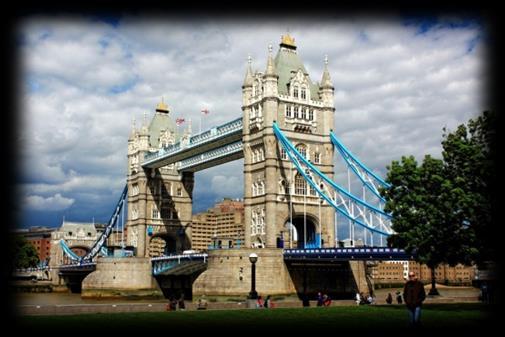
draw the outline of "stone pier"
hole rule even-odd
[[[87,276],[82,283],[82,298],[118,298],[122,297],[137,298],[163,298],[162,292],[152,274],[150,258],[132,257],[125,257],[121,258],[98,258],[96,270]]]

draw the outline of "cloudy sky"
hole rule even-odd
[[[71,17],[43,16],[26,17],[17,30],[21,59],[20,87],[21,121],[17,138],[23,172],[19,190],[21,201],[19,227],[60,225],[62,220],[107,222],[125,183],[127,140],[133,117],[140,123],[145,112],[149,119],[162,96],[169,106],[173,118],[193,119],[193,130],[197,130],[202,108],[207,107],[211,113],[203,119],[203,129],[241,116],[241,88],[249,54],[254,70],[265,71],[269,43],[277,50],[281,35],[288,30],[295,39],[301,57],[313,81],[320,81],[326,56],[335,91],[335,132],[349,149],[371,168],[383,176],[386,172],[386,166],[403,155],[413,154],[420,159],[427,153],[440,158],[442,127],[452,129],[488,108],[482,89],[488,80],[486,72],[486,23],[470,17],[441,17],[419,18],[395,16],[376,18],[358,17],[320,21],[308,16],[282,20],[260,19],[229,20],[202,16],[177,19],[172,17],[122,16],[112,19],[75,15]],[[223,197],[243,197],[242,159],[229,164],[197,173],[194,195],[194,212],[204,210]],[[335,158],[337,180],[347,175],[342,160]]]

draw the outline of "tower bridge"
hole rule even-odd
[[[83,280],[83,292],[101,296],[112,289],[127,291],[152,289],[163,290],[165,296],[182,291],[191,294],[235,295],[248,293],[251,278],[248,257],[251,252],[258,254],[258,291],[272,294],[309,293],[325,288],[329,293],[348,294],[370,287],[370,280],[366,278],[366,261],[411,259],[403,250],[384,248],[387,236],[391,234],[391,215],[383,211],[384,202],[378,190],[390,186],[369,169],[348,150],[333,132],[332,128],[335,123],[334,88],[325,59],[321,82],[313,82],[299,57],[294,38],[284,35],[275,58],[270,45],[265,72],[253,72],[250,57],[242,87],[242,116],[229,122],[193,136],[190,126],[180,134],[176,128],[167,105],[160,102],[149,125],[145,117],[139,129],[133,121],[128,143],[126,186],[104,233],[83,258],[77,258],[62,244],[62,251],[74,261],[73,267],[63,267],[69,273],[78,273],[87,262],[89,275]],[[195,172],[244,157],[245,248],[217,250],[204,254],[180,254],[191,247],[191,220]],[[134,257],[119,259],[97,258],[126,203],[127,205],[128,246],[133,248]],[[361,197],[352,194],[350,180],[346,189],[334,182],[334,156],[335,148],[347,166],[349,180],[352,174],[362,186]],[[367,247],[340,248],[336,221],[349,223],[349,240],[354,243],[359,236]],[[315,269],[307,273],[305,266],[319,264],[332,267],[323,275]],[[153,242],[162,242],[162,248],[154,249]]]

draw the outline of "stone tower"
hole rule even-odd
[[[128,166],[127,173],[128,195],[128,215],[127,219],[128,245],[134,247],[136,256],[141,257],[157,256],[162,254],[177,253],[190,248],[191,237],[192,195],[194,180],[194,174],[190,172],[179,173],[174,164],[157,169],[143,169],[140,165],[146,155],[172,144],[189,135],[187,130],[183,135],[178,134],[175,124],[170,117],[170,112],[167,105],[162,101],[157,106],[153,118],[148,126],[145,113],[141,129],[137,129],[133,120],[131,133],[128,140]]]
[[[275,120],[293,145],[327,176],[333,179],[333,148],[329,135],[334,123],[333,87],[327,67],[327,59],[320,84],[312,82],[298,54],[294,39],[288,34],[282,37],[277,55],[273,58],[271,45],[265,73],[252,71],[250,57],[243,86],[243,106],[244,180],[245,223],[246,231],[245,242],[247,247],[277,247],[282,241],[285,247],[315,247],[320,245],[324,247],[335,246],[334,209],[322,201],[298,173],[275,138],[272,125]]]

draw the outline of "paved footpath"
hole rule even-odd
[[[17,305],[19,315],[65,315],[93,313],[111,313],[134,312],[162,312],[167,310],[167,303],[134,303],[130,303],[78,304],[52,305]],[[449,303],[478,302],[478,296],[460,296],[454,297],[441,296],[437,297],[428,297],[425,303]],[[208,302],[208,310],[231,309],[247,309],[247,302]],[[302,307],[301,301],[277,301],[273,303],[275,308],[285,308]],[[356,305],[354,300],[333,300],[331,306],[349,306]],[[186,302],[186,310],[196,310],[196,303]],[[376,304],[386,304],[384,300],[379,299]],[[316,301],[311,301],[309,306],[316,307]]]

